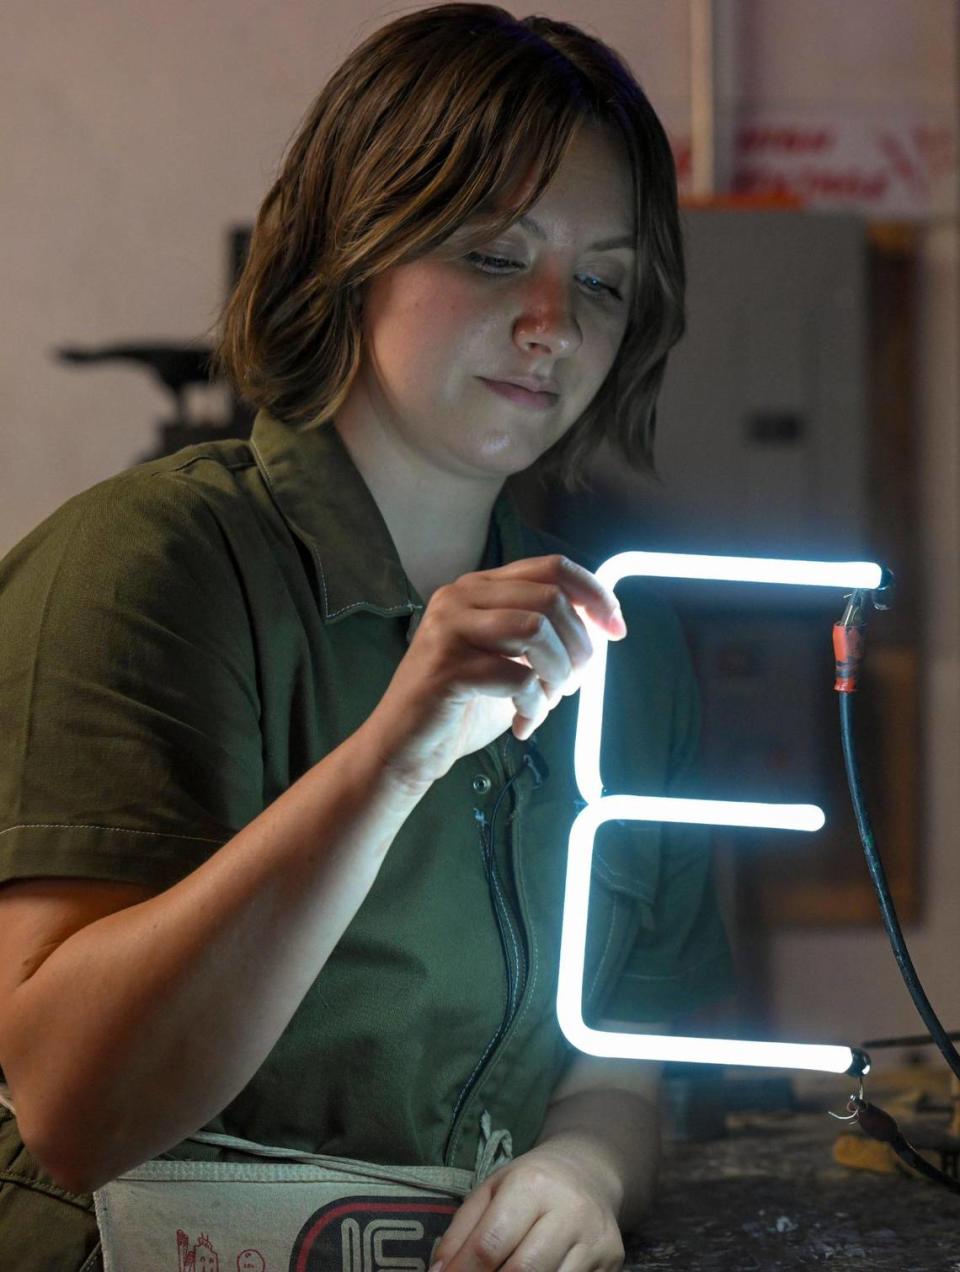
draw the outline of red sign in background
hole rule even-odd
[[[846,118],[767,116],[741,120],[725,134],[733,136],[733,150],[728,195],[759,198],[795,198],[808,207],[859,210],[871,217],[921,219],[953,215],[958,211],[957,130],[947,118],[892,113],[880,115],[852,115]],[[692,162],[690,138],[676,135],[672,139],[682,197],[691,193]]]

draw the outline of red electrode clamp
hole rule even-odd
[[[859,674],[865,651],[866,620],[865,611],[870,603],[879,611],[889,608],[890,591],[893,584],[893,576],[888,570],[884,570],[880,588],[875,592],[860,590],[854,591],[847,599],[847,604],[841,620],[833,625],[833,644],[836,667],[836,677],[834,687],[837,692],[849,694],[857,691]]]
[[[856,591],[850,597],[842,619],[833,625],[833,644],[836,666],[835,691],[843,693],[851,693],[857,691],[857,681],[865,649],[865,624],[863,620],[864,592]]]

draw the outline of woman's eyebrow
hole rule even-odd
[[[635,239],[633,235],[625,234],[599,240],[589,245],[586,250],[611,250],[616,248],[625,247],[635,249]],[[542,240],[546,241],[548,237],[541,224],[527,214],[518,218],[516,223],[526,229],[536,237]]]
[[[589,245],[586,250],[610,250],[626,247],[636,251],[636,244],[635,237],[629,233],[601,239]],[[530,215],[523,215],[513,222],[543,241],[548,241],[548,236],[542,225]],[[488,203],[483,203],[476,210],[472,219],[496,215],[496,210]]]

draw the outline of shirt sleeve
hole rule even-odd
[[[649,896],[638,932],[599,1014],[611,1020],[628,1022],[669,1022],[734,993],[735,981],[729,945],[717,898],[713,842],[710,827],[679,823],[646,824],[624,823],[620,833],[650,841],[652,828],[660,841],[655,891]],[[615,723],[621,742],[607,767],[618,790],[630,793],[697,797],[700,787],[700,715],[699,694],[682,627],[671,609],[659,602],[639,609],[624,606],[630,633],[636,635],[640,654],[633,681],[628,680]],[[637,771],[665,775],[657,789],[651,789]],[[633,756],[644,755],[647,763],[636,766]],[[647,703],[648,710],[637,709],[636,703]],[[635,849],[627,859],[640,859]]]
[[[15,547],[0,566],[0,881],[36,876],[89,877],[165,888],[186,875],[262,810],[263,775],[254,648],[241,580],[222,529],[201,494],[182,476],[133,469],[70,499]]]

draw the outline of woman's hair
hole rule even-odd
[[[683,333],[684,272],[674,164],[664,129],[632,74],[612,49],[570,24],[538,16],[516,19],[500,7],[475,3],[448,3],[406,14],[371,35],[336,70],[307,113],[259,210],[242,273],[217,318],[212,370],[225,377],[239,398],[293,426],[334,418],[358,371],[362,349],[362,305],[365,283],[392,266],[416,259],[436,248],[469,218],[478,218],[475,245],[504,231],[535,204],[552,179],[579,124],[600,126],[622,142],[631,163],[636,210],[637,284],[622,345],[604,384],[575,424],[542,460],[541,472],[559,476],[568,491],[583,487],[583,461],[605,437],[636,468],[651,471],[656,402],[670,349]],[[510,202],[520,177],[539,174],[525,201]]]

